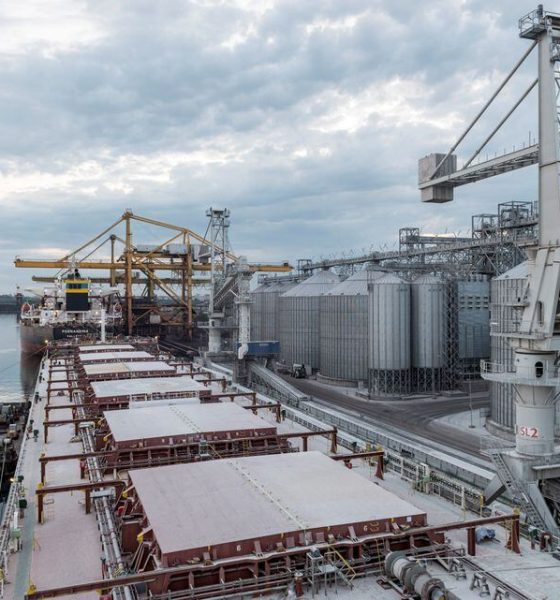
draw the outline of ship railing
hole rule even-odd
[[[128,396],[129,402],[142,402],[152,400],[182,399],[196,397],[198,392],[190,390],[189,391],[185,391],[169,392],[155,392],[143,394],[130,395]]]
[[[9,563],[9,547],[11,539],[12,529],[12,519],[23,488],[23,477],[24,465],[29,443],[29,439],[23,434],[17,463],[8,495],[4,508],[0,525],[0,598],[4,598],[4,584],[7,580]],[[24,431],[29,429],[33,412],[30,410],[28,414],[27,420]],[[40,366],[40,372],[43,370],[44,358]],[[37,392],[37,385],[35,389]]]

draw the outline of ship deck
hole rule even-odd
[[[375,530],[388,520],[404,519],[410,525],[413,520],[425,525],[425,513],[400,498],[347,469],[321,453],[311,452],[227,459],[130,471],[130,477],[163,556],[183,553],[191,558],[211,546],[220,557],[240,554],[242,544],[252,549],[257,541],[265,549],[267,539],[294,536],[315,530],[355,527],[358,536],[365,529]]]
[[[125,396],[136,396],[156,394],[176,393],[180,393],[187,397],[190,395],[197,396],[208,389],[201,383],[189,376],[179,376],[177,377],[163,377],[99,381],[91,382],[91,387],[97,400]]]
[[[122,362],[117,361],[113,362],[107,362],[99,364],[87,364],[83,366],[85,374],[89,377],[93,376],[117,374],[131,374],[152,373],[171,374],[177,372],[174,367],[162,361],[155,361]]]
[[[52,428],[46,445],[39,426],[38,442],[28,439],[23,442],[19,470],[24,476],[23,487],[28,503],[21,525],[21,548],[10,556],[2,597],[8,600],[21,600],[32,586],[41,589],[71,585],[100,579],[103,552],[95,511],[86,515],[83,492],[57,493],[46,497],[44,523],[37,523],[37,501],[35,492],[40,482],[39,458],[43,453],[48,456],[80,453],[82,448],[71,423]],[[429,522],[434,525],[472,518],[459,508],[436,496],[416,492],[397,474],[387,473],[384,481],[376,481],[378,493],[371,497],[355,481],[347,484],[347,471],[340,463],[335,465],[338,476],[321,485],[312,478],[303,478],[287,465],[266,466],[266,457],[256,457],[250,472],[252,478],[271,490],[286,510],[302,523],[312,526],[324,520],[352,520],[367,514],[376,518],[393,514],[427,514]],[[160,467],[161,487],[154,487],[147,469],[133,472],[134,483],[146,489],[145,496],[156,521],[165,547],[174,548],[178,538],[172,524],[179,522],[196,532],[196,544],[263,533],[258,515],[272,513],[283,522],[277,525],[284,530],[294,521],[281,509],[262,505],[262,498],[256,499],[255,490],[249,491],[236,480],[231,493],[237,506],[251,508],[239,514],[228,509],[227,495],[219,493],[228,487],[212,483],[223,479],[225,460],[212,463],[186,465],[195,469],[188,478],[166,478],[162,470],[186,466]],[[551,600],[550,591],[560,588],[560,568],[551,554],[531,550],[528,540],[521,540],[521,556],[508,552],[503,548],[508,532],[502,526],[496,525],[498,543],[477,545],[477,556],[467,566],[470,580],[457,580],[434,564],[434,573],[445,581],[451,590],[464,600],[478,598],[478,591],[468,589],[473,569],[482,569],[509,582],[523,592],[523,596],[509,596],[537,600]],[[380,600],[397,600],[394,590],[381,589],[372,578],[356,581],[353,590],[342,587],[320,591],[326,595],[357,600],[374,597]],[[45,485],[51,486],[81,483],[78,460],[47,463]],[[36,388],[42,400],[33,404],[30,415],[35,427],[45,420],[46,377],[49,361],[44,359],[41,372],[42,378]],[[198,510],[188,511],[182,506],[175,506],[177,522],[166,512],[168,499],[174,492],[189,495],[193,503],[198,497]],[[375,470],[364,461],[357,462],[352,474],[359,474],[365,485],[372,486]],[[302,425],[288,419],[277,426],[279,432],[289,433],[305,430]],[[308,440],[310,449],[328,453],[328,440],[319,437]],[[215,477],[207,478],[198,483],[194,473],[204,466],[215,472]],[[91,600],[99,597],[96,591],[63,596],[68,599]],[[67,391],[51,397],[51,405],[70,404]],[[464,531],[449,532],[449,538],[456,547],[464,544]],[[73,417],[71,409],[59,409],[56,418],[64,419]],[[338,496],[345,487],[354,499],[352,504]],[[274,414],[264,411],[261,416],[275,427]],[[220,521],[208,523],[209,509]],[[213,382],[208,385],[215,392],[221,391],[220,384]],[[311,452],[303,460],[317,460]],[[243,409],[249,418],[253,414]]]
[[[143,408],[105,411],[104,415],[111,435],[116,443],[120,443],[157,438],[179,438],[195,434],[205,438],[217,433],[231,432],[233,436],[242,436],[274,435],[276,428],[266,421],[234,403],[210,403],[206,404],[193,404],[169,406],[147,406]]]
[[[79,352],[105,352],[128,351],[135,351],[135,346],[128,344],[89,344],[87,345],[80,345],[78,348]]]
[[[125,350],[120,351],[92,352],[79,353],[78,357],[83,364],[98,362],[111,362],[132,360],[147,359],[153,358],[152,355],[145,351],[133,350],[135,351]]]

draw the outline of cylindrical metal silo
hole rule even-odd
[[[521,318],[522,312],[519,307],[521,303],[527,280],[528,272],[528,263],[524,262],[492,280],[491,285],[491,329],[490,333],[491,347],[491,362],[506,365],[513,368],[514,362],[514,355],[510,339],[507,334],[517,331]],[[491,414],[487,422],[488,431],[506,438],[512,439],[514,434],[515,416],[515,404],[514,391],[511,384],[491,382],[490,386],[491,408]]]
[[[294,281],[285,281],[280,280],[268,282],[257,287],[251,294],[252,301],[251,310],[251,339],[255,341],[274,341],[279,340],[279,305],[278,300],[279,296],[293,288],[298,283]]]
[[[324,294],[320,299],[320,376],[334,383],[345,385],[354,385],[360,381],[367,382],[368,372],[368,271],[362,269]]]
[[[412,282],[411,286],[412,308],[412,325],[411,329],[412,345],[412,366],[413,390],[418,391],[440,391],[445,381],[445,371],[448,367],[449,361],[447,342],[447,332],[449,313],[446,303],[446,284],[440,278],[430,275],[422,275]]]
[[[334,287],[339,281],[338,276],[330,271],[320,271],[297,285],[279,297],[278,301],[279,309],[279,336],[281,347],[281,358],[287,365],[304,364],[316,371],[320,366],[320,296]]]
[[[410,284],[390,272],[376,279],[370,284],[368,304],[369,314],[368,324],[369,332],[369,393],[373,396],[381,394],[398,395],[410,392],[411,343],[410,330],[411,304]]]

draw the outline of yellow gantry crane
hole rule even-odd
[[[210,257],[222,251],[222,265],[236,262],[239,257],[228,251],[223,251],[205,237],[187,228],[134,214],[127,209],[119,219],[75,250],[58,259],[27,259],[16,257],[14,263],[17,268],[68,270],[75,267],[83,271],[89,270],[108,271],[108,276],[91,278],[93,282],[108,283],[113,286],[124,285],[126,331],[131,334],[136,323],[158,308],[153,304],[148,304],[144,312],[138,315],[133,313],[133,285],[145,285],[145,295],[153,302],[156,289],[162,290],[175,304],[176,313],[166,321],[167,325],[183,325],[192,335],[193,323],[193,285],[210,285],[210,278],[201,274],[209,275],[212,270]],[[169,232],[169,237],[160,244],[150,246],[133,242],[133,222],[146,224]],[[289,272],[293,268],[286,262],[278,264],[249,264],[252,272]],[[110,247],[110,258],[101,259],[94,257],[107,243]],[[34,281],[53,282],[55,277],[34,276]],[[117,235],[116,230],[124,226],[124,234]]]

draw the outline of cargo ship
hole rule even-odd
[[[99,337],[102,327],[109,333],[117,332],[122,321],[122,309],[117,297],[117,288],[92,288],[90,280],[80,276],[79,270],[75,269],[64,278],[58,279],[52,287],[45,288],[39,293],[35,290],[28,290],[41,297],[37,305],[27,302],[22,305],[20,319],[20,329],[21,349],[24,354],[39,354],[52,342],[56,340],[73,339],[83,337]]]
[[[390,450],[371,446],[378,441],[372,433],[362,434],[366,423],[347,431],[351,421],[339,412],[336,429],[323,420],[328,413],[319,410],[313,415],[232,382],[232,369],[210,362],[179,360],[160,349],[157,338],[120,337],[94,343],[73,339],[53,342],[42,357],[20,453],[0,523],[0,598],[7,600],[58,598],[81,600],[218,600],[268,596],[274,599],[318,598],[397,600],[401,598],[467,600],[475,597],[473,583],[496,598],[528,600],[536,589],[551,589],[557,579],[541,585],[533,583],[544,573],[554,579],[558,563],[551,552],[532,550],[529,540],[520,539],[520,514],[499,509],[480,519],[479,497],[464,487],[447,502],[447,491],[461,489],[457,479],[435,469],[441,498],[417,490],[412,497],[407,472],[421,465]],[[484,544],[478,541],[489,527],[505,544]],[[415,587],[402,574],[414,569]],[[485,587],[477,584],[483,571]],[[478,475],[493,476],[477,467]]]

